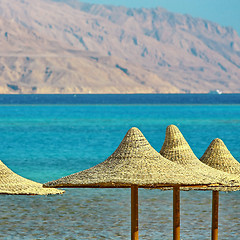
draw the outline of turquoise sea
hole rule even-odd
[[[56,179],[66,175],[80,171],[100,163],[113,153],[129,129],[134,126],[139,128],[153,147],[159,152],[164,140],[166,127],[171,124],[177,125],[196,155],[200,157],[214,138],[221,138],[236,159],[240,162],[240,96],[235,94],[216,98],[206,101],[206,96],[178,95],[175,103],[171,97],[158,98],[147,95],[145,102],[144,95],[135,96],[133,101],[123,97],[119,100],[119,95],[104,96],[100,95],[90,101],[88,95],[81,97],[81,101],[73,102],[80,97],[72,95],[69,102],[69,96],[52,96],[44,100],[45,96],[33,96],[0,96],[0,159],[15,172],[22,176],[42,183]],[[111,240],[130,239],[130,189],[66,189],[66,194],[59,196],[14,196],[0,195],[0,239],[104,239]],[[172,191],[149,190],[139,189],[139,238],[150,240],[165,240],[172,239]],[[210,239],[211,225],[211,192],[190,191],[181,193],[181,239],[188,240],[204,240]],[[240,191],[230,193],[220,193],[219,234],[219,240],[240,240]]]

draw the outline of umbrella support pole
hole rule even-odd
[[[213,191],[212,194],[212,230],[211,239],[214,240],[218,240],[218,216],[219,200],[219,191]]]
[[[138,186],[131,186],[131,240],[138,240]]]
[[[173,240],[180,240],[180,191],[179,187],[173,187]]]

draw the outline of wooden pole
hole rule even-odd
[[[131,240],[138,240],[138,186],[131,186]]]
[[[212,194],[212,230],[211,239],[214,240],[218,240],[218,216],[219,200],[219,191],[213,191]]]
[[[180,191],[179,187],[173,187],[173,240],[180,240]]]

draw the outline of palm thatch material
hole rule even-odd
[[[32,181],[22,177],[15,173],[11,170],[1,161],[0,162],[0,194],[15,195],[39,195],[58,194],[62,194],[64,191],[56,189],[47,188],[43,188],[43,185],[39,183]]]
[[[226,181],[234,181],[238,182],[239,187],[240,179],[235,175],[230,174],[217,170],[202,163],[196,156],[193,152],[189,145],[178,128],[174,125],[167,126],[165,140],[161,149],[160,154],[166,158],[176,163],[180,164],[190,171],[190,172],[201,173],[207,176],[210,176],[214,178],[219,179]],[[199,190],[214,190],[229,191],[238,190],[238,188],[217,188],[216,189],[212,188],[193,188]],[[180,188],[183,190],[192,190],[187,188]]]
[[[203,163],[213,168],[229,173],[238,175],[240,178],[240,164],[232,155],[222,140],[218,138],[215,138],[211,143],[203,155],[200,159]]]
[[[131,128],[127,133],[117,149],[116,149],[114,153],[103,162],[89,169],[73,174],[45,184],[46,187],[130,187],[133,185],[149,188],[159,186],[178,186],[220,184],[230,184],[234,183],[234,179],[232,182],[225,176],[217,176],[209,177],[209,172],[203,174],[199,171],[194,172],[162,157],[148,142],[139,129],[135,128]]]

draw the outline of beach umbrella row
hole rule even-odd
[[[180,199],[179,190],[183,187],[189,190],[192,189],[218,190],[222,187],[235,188],[240,186],[240,180],[238,176],[220,171],[206,165],[199,161],[192,151],[176,126],[171,125],[167,128],[165,141],[159,154],[150,144],[138,128],[131,128],[127,133],[118,147],[111,156],[101,163],[91,168],[44,184],[45,187],[62,187],[66,188],[70,187],[109,188],[131,188],[131,239],[134,240],[138,239],[138,188],[160,188],[162,189],[172,187],[173,191],[174,210],[173,215],[173,239],[180,240]]]
[[[234,183],[235,177],[230,175],[213,169],[203,164],[201,164],[209,170],[203,173],[197,170],[199,166],[195,169],[190,171],[190,167],[184,167],[179,164],[169,160],[157,152],[149,143],[139,129],[134,127],[129,130],[116,150],[103,162],[89,169],[79,172],[70,175],[48,183],[44,186],[53,187],[89,187],[93,188],[104,187],[112,187],[116,188],[121,187],[130,187],[134,185],[145,188],[151,188],[169,186],[173,186],[206,185],[225,185]],[[219,174],[214,173],[219,172]]]
[[[131,239],[138,239],[138,188],[150,188],[173,189],[173,239],[180,239],[180,190],[213,190],[212,235],[212,239],[216,240],[218,235],[218,204],[219,198],[218,191],[229,191],[238,190],[240,185],[240,163],[234,158],[220,139],[215,139],[210,145],[200,160],[195,155],[179,130],[175,125],[169,125],[166,130],[165,140],[159,154],[148,142],[139,129],[135,128],[131,128],[127,133],[118,147],[111,156],[101,163],[91,168],[62,178],[55,181],[50,182],[43,185],[22,177],[16,174],[0,161],[0,194],[48,195],[49,194],[60,194],[65,191],[54,189],[56,187],[64,187],[121,188],[131,188]]]

